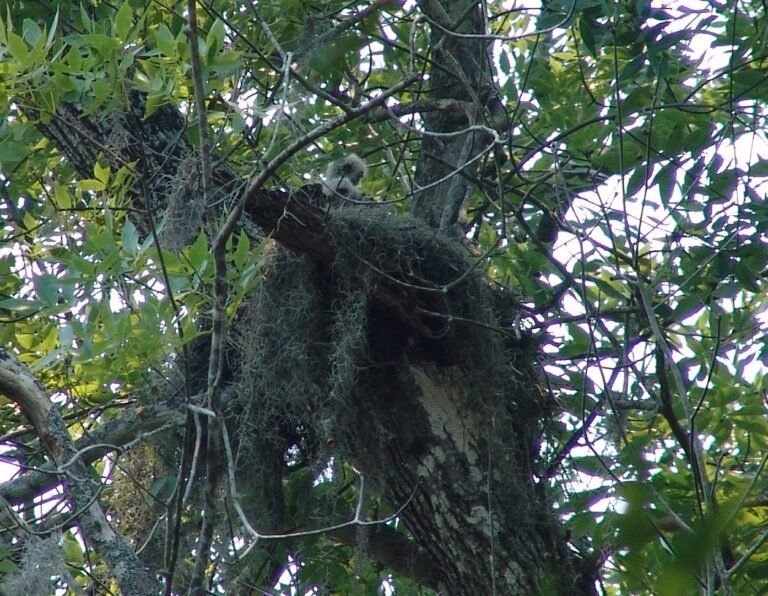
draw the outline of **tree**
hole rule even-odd
[[[3,3],[0,43],[3,221],[0,378],[4,457],[18,472],[4,484],[4,592],[183,593],[310,593],[589,594],[597,592],[732,593],[763,590],[767,532],[761,528],[768,450],[762,376],[766,263],[765,138],[764,8],[756,3],[668,8],[649,3],[545,2],[542,9],[472,0],[264,2],[38,4],[15,0]],[[360,198],[330,193],[318,173],[353,151],[369,163]]]

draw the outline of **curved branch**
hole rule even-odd
[[[51,459],[58,465],[74,458],[74,462],[61,473],[72,508],[79,513],[80,527],[86,540],[91,543],[106,563],[120,586],[121,594],[141,596],[160,592],[158,584],[147,571],[129,545],[111,526],[97,498],[96,487],[85,464],[77,458],[77,450],[69,435],[61,415],[42,386],[26,367],[22,364],[7,350],[0,348],[0,393],[16,403],[32,425]]]
[[[74,442],[74,448],[81,462],[87,465],[99,459],[109,452],[125,449],[148,436],[161,427],[171,425],[181,427],[184,423],[184,415],[181,411],[158,404],[144,407],[128,412],[121,416],[105,423],[92,431],[87,435]],[[47,462],[38,468],[27,471],[17,478],[0,484],[0,496],[13,505],[21,504],[38,494],[45,492],[59,483],[56,464]]]

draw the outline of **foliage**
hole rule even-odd
[[[538,344],[549,390],[561,412],[546,425],[541,462],[574,547],[602,564],[601,581],[607,593],[689,594],[704,585],[730,594],[765,591],[768,554],[764,525],[768,423],[764,369],[766,363],[765,274],[768,265],[766,28],[765,6],[758,2],[715,3],[613,2],[545,2],[546,10],[522,8],[529,3],[487,2],[496,82],[509,122],[499,141],[507,160],[485,155],[466,209],[465,235],[475,246],[477,265],[496,283],[515,290],[525,306],[524,324]],[[146,94],[144,120],[169,104],[183,110],[192,143],[202,145],[194,97],[193,69],[183,3],[36,2],[0,1],[0,186],[3,198],[0,273],[0,338],[52,393],[76,439],[119,417],[127,405],[151,404],[155,387],[194,342],[206,339],[199,325],[213,310],[212,221],[179,252],[160,248],[130,222],[131,202],[142,182],[133,162],[115,165],[109,154],[116,139],[75,139],[100,148],[89,178],[76,171],[38,125],[52,121],[62,103],[76,104],[86,115],[124,112],[134,89]],[[198,42],[214,156],[214,175],[226,166],[245,179],[319,124],[338,116],[342,105],[357,106],[414,72],[427,72],[438,51],[430,45],[429,27],[412,3],[270,0],[247,4],[215,0],[200,4]],[[424,121],[407,107],[419,101],[427,87],[411,86],[389,104],[397,118],[380,118],[374,112],[328,132],[286,160],[270,183],[294,189],[310,181],[331,160],[353,149],[373,166],[362,187],[366,194],[408,214]],[[379,568],[362,553],[324,537],[296,540],[294,563],[277,562],[294,589],[373,594],[384,582],[399,594],[418,593],[414,583]],[[287,507],[300,523],[313,505],[325,524],[357,505],[349,468],[337,463],[335,473],[313,487],[313,476],[285,475]],[[53,510],[28,503],[20,517],[44,532],[65,528],[62,551],[71,575],[58,581],[87,585],[106,576],[93,552],[85,559],[73,529]],[[262,274],[262,248],[242,233],[229,241],[226,277],[230,323]],[[43,463],[28,423],[11,401],[0,402],[0,420],[7,457],[26,466]],[[130,478],[138,463],[113,457],[93,470],[118,491],[141,483]],[[143,513],[165,499],[163,482],[144,485]],[[147,450],[159,470],[178,463],[178,453]]]

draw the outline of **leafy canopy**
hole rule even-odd
[[[503,164],[488,156],[481,183],[467,205],[468,230],[490,278],[517,291],[529,309],[525,323],[541,344],[543,368],[562,414],[548,426],[543,452],[563,519],[584,553],[605,553],[603,580],[609,592],[677,594],[695,590],[706,549],[728,545],[720,580],[737,592],[765,589],[768,562],[764,521],[768,448],[764,371],[768,209],[766,205],[766,12],[761,3],[548,2],[545,10],[489,0],[488,27],[498,92],[510,119]],[[76,436],[111,420],[128,400],[141,402],[153,376],[200,334],[195,322],[212,309],[210,239],[201,231],[180,251],[160,250],[129,222],[130,205],[140,181],[133,163],[114,164],[109,139],[73,139],[99,149],[89,176],[77,173],[37,125],[52,121],[62,103],[76,104],[88,115],[125,111],[132,90],[146,94],[144,120],[163,106],[176,106],[186,115],[190,139],[199,142],[184,3],[78,3],[3,1],[0,24],[0,184],[3,198],[0,273],[0,337],[56,394]],[[354,16],[367,3],[285,0],[246,4],[215,0],[201,5],[199,50],[216,159],[246,178],[305,132],[340,113],[332,99],[360,102],[438,59],[415,6],[381,2],[362,19]],[[397,207],[407,214],[419,144],[420,116],[407,113],[394,120],[359,119],[318,139],[282,167],[274,183],[297,188],[345,150],[354,150],[374,165],[363,189],[378,200],[402,199]],[[374,566],[349,568],[355,554],[316,538],[305,542],[301,569],[292,568],[305,586],[323,580],[342,592],[379,584]],[[228,249],[229,316],[258,279],[259,251],[242,235]],[[0,403],[0,423],[7,432],[29,430],[12,403]],[[72,537],[65,553],[77,580],[87,581],[86,564]],[[403,107],[421,98],[416,87],[396,98]],[[305,495],[287,492],[297,510]],[[289,76],[292,63],[302,78]]]

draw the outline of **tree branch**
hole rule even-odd
[[[445,296],[458,280],[462,281],[472,266],[460,254],[461,248],[438,236],[430,229],[416,221],[376,214],[375,223],[368,218],[343,215],[339,211],[329,217],[345,217],[344,225],[357,230],[361,245],[356,248],[356,257],[368,266],[375,280],[371,296],[373,303],[396,317],[406,328],[423,337],[438,337],[444,335],[447,327],[455,319],[445,306]],[[330,265],[335,261],[338,249],[334,241],[328,213],[307,202],[311,197],[311,186],[293,195],[277,190],[263,190],[252,195],[246,205],[247,212],[256,223],[282,245],[295,252],[306,255],[321,264]],[[403,251],[397,248],[408,244],[410,254],[406,257]]]
[[[121,593],[130,596],[143,596],[159,592],[159,587],[127,543],[111,526],[97,499],[97,490],[90,473],[83,461],[77,457],[78,453],[59,412],[53,405],[47,393],[30,371],[5,349],[0,349],[0,392],[17,404],[32,425],[51,459],[58,465],[73,460],[61,473],[74,514],[78,516],[81,529],[86,540],[91,543],[106,563],[119,584]]]
[[[135,409],[103,424],[75,442],[74,447],[82,463],[88,465],[112,451],[124,449],[130,444],[142,439],[163,426],[170,425],[181,427],[184,423],[184,412],[158,404]],[[47,462],[38,468],[25,472],[19,477],[0,484],[0,496],[13,505],[21,504],[36,495],[46,491],[59,483],[56,464]]]

